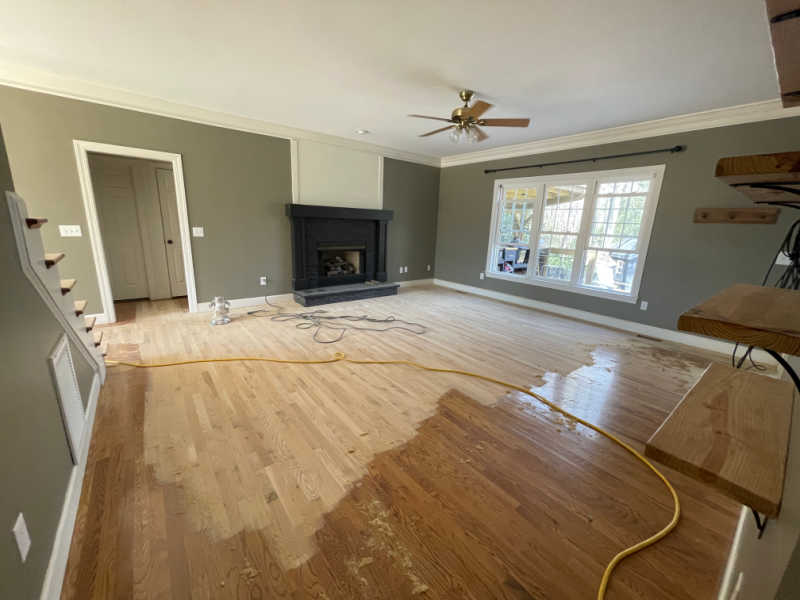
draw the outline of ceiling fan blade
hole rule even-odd
[[[528,127],[530,123],[530,119],[524,118],[501,118],[497,119],[484,119],[480,121],[480,125],[485,126],[521,127]]]
[[[479,100],[474,103],[472,107],[467,111],[469,115],[477,119],[494,105]]]
[[[447,122],[451,122],[451,120],[452,119],[429,116],[416,114],[410,114],[407,116],[411,117],[429,119],[443,121]]]
[[[456,126],[455,125],[452,125],[445,127],[428,132],[420,135],[419,137],[425,137],[444,131],[451,129]]]
[[[489,137],[481,128],[477,126],[473,126],[474,128],[477,132],[477,142],[481,142]]]

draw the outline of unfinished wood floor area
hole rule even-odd
[[[413,598],[593,598],[605,565],[615,553],[661,528],[671,516],[670,497],[659,481],[640,464],[604,438],[549,411],[531,398],[482,381],[397,366],[362,366],[342,363],[310,366],[233,362],[146,369],[112,367],[101,394],[62,598],[75,598]],[[315,344],[308,330],[241,311],[230,325],[210,327],[207,314],[189,315],[181,302],[147,302],[128,307],[124,322],[105,329],[110,359],[152,362],[246,355],[314,360],[340,351],[354,358],[411,359],[425,364],[470,370],[531,387],[576,414],[607,429],[640,448],[708,364],[723,357],[506,304],[431,287],[403,289],[399,296],[326,306],[329,313],[395,317],[427,325],[427,334],[349,332],[339,344]],[[663,542],[623,562],[612,579],[608,599],[699,599],[715,597],[740,507],[690,479],[665,469],[680,494],[684,513],[678,529]],[[303,308],[281,300],[291,311]]]

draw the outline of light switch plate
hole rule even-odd
[[[59,232],[61,237],[82,237],[81,225],[59,225]]]
[[[201,238],[204,237],[204,227],[192,227],[192,236]]]
[[[31,540],[24,517],[23,513],[20,512],[12,529],[18,548],[22,562],[25,563],[31,544]]]

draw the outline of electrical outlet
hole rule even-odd
[[[204,227],[192,227],[192,236],[198,238],[203,238],[204,236]]]
[[[640,308],[642,311],[646,311],[648,308],[648,301],[644,300],[643,299],[640,303]]]
[[[18,548],[20,555],[21,561],[25,563],[31,544],[31,540],[23,513],[20,512],[12,529]]]
[[[268,278],[267,276],[262,276],[259,278],[259,282],[260,286],[267,286]]]
[[[80,225],[59,225],[59,232],[61,237],[81,237],[82,233]]]
[[[486,273],[483,272],[479,273],[479,278],[480,280],[484,280],[485,276],[485,274]]]
[[[428,264],[426,269],[429,273],[431,270],[431,266],[432,265]]]

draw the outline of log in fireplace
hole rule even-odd
[[[321,277],[325,278],[349,275],[361,275],[363,272],[363,267],[365,263],[365,254],[366,248],[364,245],[354,246],[344,246],[337,244],[321,244],[318,248],[318,261]]]

